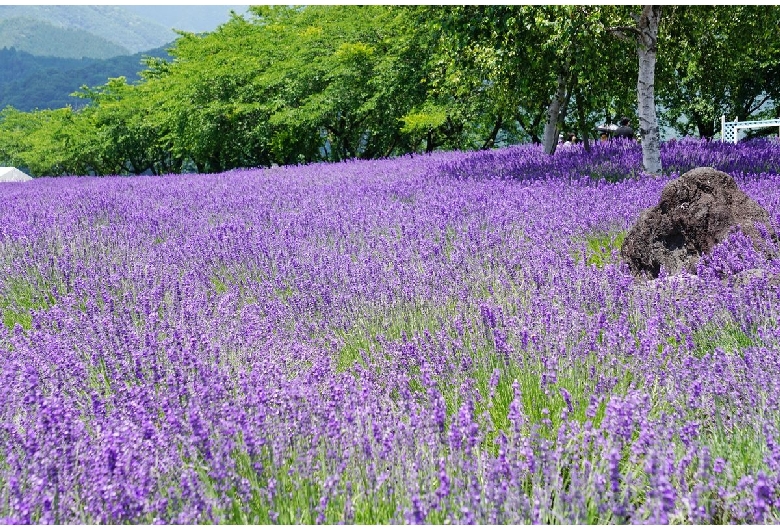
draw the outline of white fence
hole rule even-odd
[[[740,122],[736,119],[732,122],[726,122],[725,115],[721,117],[721,141],[723,142],[738,143],[739,131],[744,129],[748,129],[770,127],[778,127],[780,133],[780,119],[747,121]]]

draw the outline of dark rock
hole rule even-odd
[[[662,265],[670,275],[684,271],[696,275],[696,266],[701,256],[708,253],[738,226],[751,240],[755,249],[768,255],[769,251],[764,238],[756,227],[756,223],[760,223],[773,238],[778,238],[772,229],[768,212],[739,189],[731,175],[708,167],[700,167],[690,171],[666,185],[662,191],[660,202],[656,206],[644,211],[628,233],[621,248],[621,255],[628,264],[634,275],[648,274],[653,277],[658,277]]]

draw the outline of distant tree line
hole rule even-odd
[[[89,102],[71,95],[82,85],[93,86],[103,84],[110,77],[125,76],[128,82],[133,83],[139,80],[143,57],[170,58],[165,49],[160,48],[133,55],[126,55],[103,59],[82,58],[77,59],[34,55],[12,48],[0,48],[0,72],[4,72],[0,79],[0,108],[11,106],[18,110],[27,111],[60,108],[70,105],[78,108]]]
[[[208,34],[182,33],[171,49],[172,60],[148,58],[140,82],[132,83],[121,77],[79,92],[87,106],[25,112],[10,107],[0,112],[0,164],[22,167],[37,175],[166,173],[188,171],[217,172],[233,168],[381,157],[445,149],[479,149],[519,142],[543,142],[563,131],[576,132],[588,149],[598,123],[615,123],[623,114],[637,122],[637,46],[615,36],[617,29],[632,24],[639,8],[628,6],[324,6],[290,7],[254,7]],[[720,115],[742,119],[780,116],[780,6],[666,6],[661,15],[654,89],[662,122],[684,133],[711,138],[719,129]],[[553,115],[553,134],[545,125]]]

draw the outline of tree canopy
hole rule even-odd
[[[246,15],[236,16],[210,34],[181,33],[169,52],[172,59],[147,58],[139,81],[116,78],[78,91],[86,106],[29,112],[8,108],[0,113],[0,163],[25,168],[35,175],[168,173],[185,171],[216,172],[233,168],[385,157],[441,149],[480,149],[520,142],[541,142],[553,154],[559,134],[571,131],[587,142],[597,139],[596,124],[616,122],[623,114],[637,124],[637,44],[616,38],[614,28],[635,24],[631,16],[641,8],[622,6],[369,6],[252,7]],[[682,133],[711,137],[722,113],[742,119],[780,113],[780,36],[777,32],[780,8],[772,6],[679,6],[664,8],[658,36],[655,90],[661,122],[675,127]]]
[[[664,49],[659,54],[659,102],[664,107],[667,121],[682,135],[695,133],[706,138],[712,138],[718,130],[721,115],[741,120],[779,117],[780,94],[780,8],[776,6],[715,6],[697,5],[669,7],[669,21],[661,26],[659,40]]]

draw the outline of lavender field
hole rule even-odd
[[[757,141],[734,145],[688,141],[663,145],[662,156],[670,175],[657,180],[640,175],[641,149],[635,144],[600,144],[589,154],[577,148],[548,157],[531,145],[478,153],[443,153],[390,160],[159,177],[41,179],[0,185],[0,522],[7,523],[537,523],[780,523],[780,287],[769,281],[780,262],[767,262],[737,233],[701,262],[697,276],[665,276],[653,281],[635,280],[618,257],[619,243],[642,209],[655,205],[666,181],[693,167],[704,164],[729,172],[780,228],[780,142]]]

